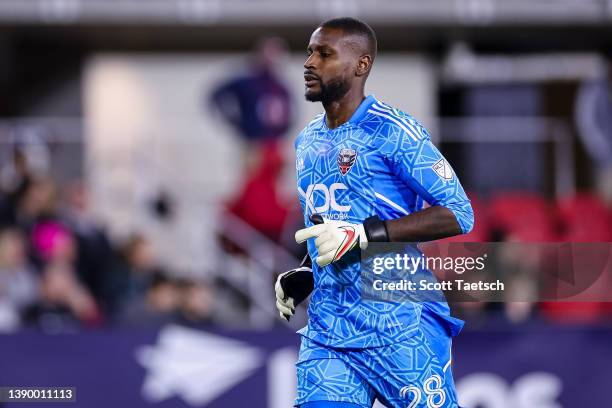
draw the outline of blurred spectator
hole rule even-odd
[[[212,322],[213,312],[212,314],[213,300],[213,293],[209,285],[203,282],[186,281],[181,284],[181,310],[183,319],[189,323],[200,324],[208,323]]]
[[[177,323],[196,326],[200,326],[213,322],[213,292],[206,283],[180,279],[172,279],[162,273],[155,273],[151,278],[150,284],[144,296],[134,298],[130,304],[124,309],[119,321],[123,324],[129,326],[157,326],[169,323]]]
[[[31,178],[31,173],[28,167],[26,155],[21,149],[14,148],[12,152],[12,160],[0,168],[0,226],[14,223],[14,215],[17,198],[17,192],[21,190],[28,183]]]
[[[0,169],[0,189],[10,194],[15,192],[32,177],[31,171],[28,165],[27,156],[24,151],[17,146],[16,145],[12,151],[12,160]]]
[[[64,220],[71,231],[76,241],[77,248],[76,267],[80,280],[86,284],[105,311],[110,311],[113,294],[108,292],[109,288],[106,283],[110,276],[112,265],[113,254],[110,242],[104,230],[90,212],[90,197],[88,187],[80,180],[70,184],[67,189],[67,205],[62,215]]]
[[[129,310],[139,307],[146,295],[150,287],[154,284],[160,284],[159,280],[161,276],[166,276],[162,269],[157,263],[154,251],[150,242],[144,235],[136,234],[129,238],[127,242],[122,249],[112,273],[112,276],[107,279],[107,287],[106,292],[111,296],[109,300],[113,314],[128,313]]]
[[[288,204],[281,199],[278,185],[284,162],[282,155],[274,145],[267,144],[262,148],[258,165],[248,176],[244,185],[236,197],[228,206],[229,211],[233,213],[275,242],[279,243],[289,211]]]
[[[22,233],[14,229],[0,230],[0,332],[7,331],[18,327],[21,323],[22,317],[28,308],[40,300],[39,279],[27,261],[25,240]]]
[[[15,194],[15,205],[12,210],[11,219],[11,224],[16,226],[29,233],[37,222],[46,219],[54,218],[56,209],[56,188],[54,183],[51,179],[43,177],[33,177],[26,181]]]
[[[83,326],[91,327],[101,325],[102,317],[94,298],[91,294],[79,281],[75,270],[76,246],[74,239],[63,225],[53,221],[39,223],[34,229],[32,237],[35,249],[44,262],[42,277],[42,302],[33,312],[32,317],[44,331],[55,332],[70,330]]]
[[[129,303],[125,305],[118,320],[121,324],[129,326],[157,326],[163,324],[177,322],[179,319],[179,308],[181,300],[181,293],[176,283],[161,273],[156,273],[151,276],[150,283],[145,293],[140,296],[133,297]]]
[[[163,314],[173,313],[177,310],[182,299],[181,293],[176,283],[164,276],[159,274],[154,276],[151,285],[146,294],[147,305],[149,306],[151,311]]]
[[[290,96],[285,86],[274,71],[275,66],[287,52],[287,47],[282,39],[274,37],[263,39],[257,44],[245,74],[238,75],[230,79],[214,90],[210,100],[211,105],[220,112],[225,120],[238,131],[240,135],[248,141],[260,141],[266,139],[277,139],[282,137],[289,128],[292,114],[292,108]]]

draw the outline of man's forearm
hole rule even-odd
[[[457,235],[463,232],[452,211],[447,208],[440,206],[433,206],[397,219],[389,220],[385,222],[390,242],[417,242],[435,240]]]

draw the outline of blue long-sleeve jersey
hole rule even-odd
[[[444,206],[453,212],[463,232],[470,232],[474,221],[470,203],[455,173],[436,147],[432,143],[426,130],[412,117],[377,100],[369,95],[360,105],[348,122],[334,129],[327,128],[324,114],[316,116],[298,136],[295,143],[296,155],[297,186],[306,226],[313,226],[309,218],[314,213],[320,213],[326,218],[358,223],[373,215],[377,215],[383,220],[399,218],[422,209],[424,204]],[[321,268],[313,261],[313,269],[315,284],[308,309],[309,323],[299,333],[317,342],[331,347],[354,348],[376,347],[400,341],[414,334],[421,318],[438,318],[447,325],[449,334],[454,335],[461,329],[463,322],[450,316],[446,302],[364,302],[361,298],[359,257],[348,254],[340,260]],[[307,242],[309,254],[314,261],[318,257],[313,238]]]

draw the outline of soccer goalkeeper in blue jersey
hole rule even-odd
[[[446,302],[364,302],[360,296],[360,265],[357,247],[366,248],[370,242],[417,242],[442,238],[469,232],[473,225],[473,211],[463,189],[451,167],[431,141],[427,131],[412,117],[364,93],[364,86],[376,55],[376,40],[374,32],[367,24],[352,18],[340,18],[324,22],[311,34],[304,74],[306,100],[322,102],[325,113],[315,117],[297,137],[295,144],[296,152],[297,186],[306,227],[296,232],[296,242],[307,241],[310,263],[280,275],[276,284],[277,309],[288,320],[298,304],[311,293],[308,326],[300,330],[301,345],[297,367],[298,390],[295,406],[302,408],[333,407],[371,407],[376,398],[389,407],[457,407],[457,401],[451,370],[451,340],[462,328],[463,322],[450,316]]]

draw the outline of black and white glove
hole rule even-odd
[[[347,222],[331,221],[326,219],[319,214],[313,214],[310,218],[315,225],[296,232],[296,242],[300,243],[310,238],[316,238],[315,242],[319,255],[316,261],[319,266],[325,266],[339,259],[358,244],[364,250],[369,242],[389,242],[385,223],[376,216],[369,217],[361,224],[352,224]],[[294,313],[297,306],[310,295],[313,289],[314,281],[312,270],[312,261],[307,254],[300,267],[280,274],[275,284],[276,300],[276,306],[281,317],[288,321]]]
[[[276,306],[281,318],[289,321],[290,317],[294,315],[296,307],[309,296],[313,289],[314,285],[314,280],[312,270],[312,262],[309,254],[306,254],[299,267],[280,274],[277,279],[275,286],[276,300]],[[315,224],[321,224],[325,221],[322,216],[318,214],[311,215],[311,221]]]
[[[314,282],[310,258],[307,254],[300,267],[290,270],[279,275],[275,284],[276,302],[276,307],[279,312],[280,317],[288,321],[294,315],[296,307],[309,296],[313,289]]]

